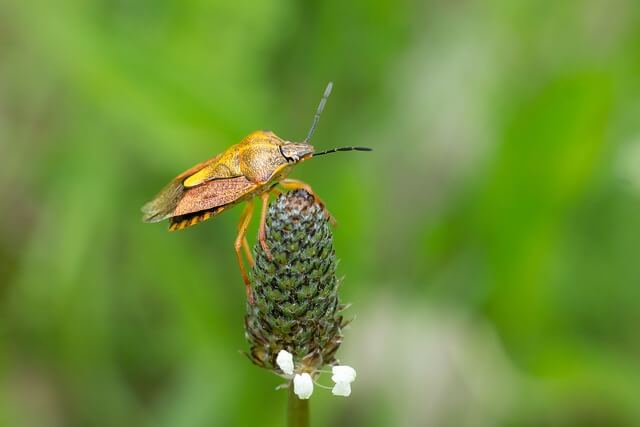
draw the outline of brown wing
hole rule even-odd
[[[196,165],[177,176],[156,195],[153,200],[149,202],[142,207],[143,217],[143,221],[148,222],[158,222],[173,216],[174,211],[184,192],[184,187],[183,183],[186,178],[194,174],[218,160],[222,156],[220,154],[214,157]]]
[[[178,202],[172,216],[178,216],[211,209],[227,205],[231,203],[236,202],[256,188],[258,185],[248,180],[243,176],[239,177],[215,180],[204,183],[196,187],[186,189]]]
[[[183,229],[196,224],[218,214],[227,208],[243,200],[243,196],[248,195],[258,186],[243,177],[232,178],[210,181],[197,187],[186,189],[175,210],[174,215],[170,219],[170,231],[175,231]]]

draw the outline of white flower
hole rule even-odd
[[[356,377],[356,373],[355,369],[351,367],[346,365],[336,366],[332,367],[332,381],[338,383],[342,382],[346,383],[350,383],[354,381]]]
[[[293,358],[292,354],[285,350],[281,350],[278,354],[276,359],[276,363],[285,374],[289,375],[293,374],[294,365],[293,362]]]
[[[296,374],[293,380],[294,386],[294,393],[301,399],[309,399],[313,392],[313,382],[311,377],[307,372],[302,374]]]
[[[332,380],[336,383],[332,390],[332,393],[337,396],[341,396],[348,397],[351,393],[351,388],[350,383],[354,381],[356,377],[356,373],[355,369],[349,366],[344,365],[342,366],[334,366],[332,369]]]
[[[351,388],[350,383],[346,382],[337,382],[334,386],[332,390],[333,395],[346,397],[350,396],[351,392]]]

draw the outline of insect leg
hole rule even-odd
[[[284,188],[289,190],[302,189],[308,192],[323,209],[327,215],[330,222],[333,226],[337,226],[337,222],[335,219],[327,209],[324,203],[317,194],[313,191],[309,185],[301,181],[294,179],[287,178],[280,181],[279,184]]]
[[[236,238],[234,246],[242,277],[245,284],[247,298],[250,304],[253,304],[253,297],[251,289],[251,284],[244,266],[241,249],[246,236],[247,231],[253,212],[254,205],[253,200],[249,200],[240,220],[238,228],[238,234]]]
[[[272,260],[273,258],[271,253],[266,242],[266,219],[268,204],[269,196],[269,192],[266,192],[261,195],[262,203],[262,207],[260,220],[259,227],[259,241],[268,259]]]
[[[242,245],[245,255],[249,264],[250,268],[253,268],[255,264],[246,236],[243,240]]]
[[[242,243],[242,247],[244,251],[246,257],[249,264],[250,268],[253,268],[254,264],[255,264],[254,261],[246,236],[243,239]],[[248,204],[245,208],[241,217],[241,221],[238,225],[238,233],[241,230],[242,218],[245,214],[246,210],[250,208],[249,207]]]

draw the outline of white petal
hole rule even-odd
[[[333,374],[332,379],[335,383],[345,382],[350,383],[354,381],[356,377],[356,373],[355,369],[351,367],[346,365],[340,366],[335,366],[331,369]]]
[[[301,399],[309,399],[313,392],[313,382],[311,377],[307,372],[302,374],[296,374],[293,381],[294,385],[294,393]]]
[[[346,397],[350,396],[351,392],[351,388],[350,383],[346,382],[337,382],[334,386],[332,390],[332,393],[337,396],[342,396]]]
[[[293,358],[292,354],[285,350],[280,350],[277,356],[276,361],[277,364],[284,373],[289,375],[293,374],[294,365],[293,362]]]

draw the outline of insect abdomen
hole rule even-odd
[[[210,210],[197,212],[174,217],[170,218],[170,222],[169,231],[178,231],[189,227],[206,220],[219,213],[224,209],[224,205]]]

